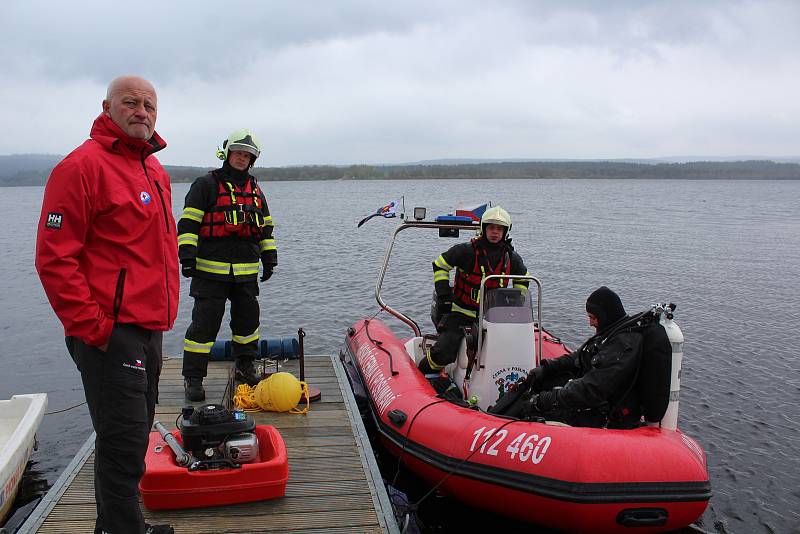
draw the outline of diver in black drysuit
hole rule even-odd
[[[520,386],[519,393],[499,402],[489,411],[506,415],[531,419],[542,417],[548,420],[558,420],[574,426],[620,428],[633,428],[640,425],[641,413],[640,403],[634,383],[636,378],[642,344],[642,333],[635,329],[618,327],[628,322],[629,318],[617,294],[603,285],[587,298],[586,307],[590,325],[595,327],[597,333],[586,341],[577,351],[552,360],[543,360],[541,365],[532,370],[524,383]]]

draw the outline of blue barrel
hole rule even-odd
[[[287,337],[283,337],[281,343],[283,354],[285,358],[294,359],[299,358],[299,343],[296,337],[289,336]]]
[[[262,358],[271,358],[294,359],[299,358],[299,343],[296,337],[286,336],[288,337],[268,337],[260,341],[260,354]]]
[[[259,347],[259,358],[270,358],[293,359],[299,358],[299,342],[297,338],[292,336],[287,336],[283,337],[268,337],[260,340]],[[234,358],[232,352],[232,342],[229,340],[216,340],[212,346],[209,356],[210,360],[215,361],[232,361]]]
[[[211,351],[209,355],[210,360],[214,361],[218,361],[233,360],[231,345],[231,341],[221,340],[216,340],[212,346]]]

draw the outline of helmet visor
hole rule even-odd
[[[253,155],[257,158],[260,153],[258,149],[253,146],[245,144],[239,143],[232,143],[227,147],[229,152],[232,151],[242,151],[247,152]]]
[[[498,218],[488,218],[481,221],[481,225],[483,226],[484,225],[493,224],[505,227],[507,229],[509,226],[509,222]]]

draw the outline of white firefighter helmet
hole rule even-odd
[[[223,142],[222,147],[217,150],[217,157],[222,160],[226,160],[230,151],[244,151],[249,153],[254,156],[252,159],[251,166],[260,155],[261,146],[255,134],[250,129],[240,129],[235,131]]]
[[[511,218],[506,210],[499,206],[495,206],[486,210],[481,218],[481,234],[485,234],[485,227],[489,224],[496,224],[505,227],[504,238],[508,237],[509,232],[512,226]]]

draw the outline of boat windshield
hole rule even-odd
[[[533,313],[532,304],[529,291],[525,288],[497,288],[486,291],[484,307],[484,320],[494,323],[533,323]]]

